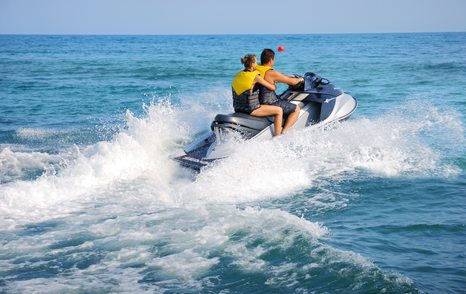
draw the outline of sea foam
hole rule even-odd
[[[356,179],[359,172],[363,171],[374,176],[446,176],[457,173],[458,169],[448,159],[450,152],[461,150],[464,144],[463,129],[458,114],[449,110],[444,111],[429,104],[412,102],[374,118],[357,118],[341,123],[292,131],[287,135],[269,141],[237,143],[231,156],[206,168],[198,176],[180,166],[169,158],[191,140],[192,132],[209,121],[205,118],[194,125],[191,117],[186,119],[189,109],[175,107],[166,101],[144,106],[144,115],[136,117],[129,111],[126,116],[126,127],[111,140],[84,147],[78,147],[74,158],[68,159],[66,167],[53,174],[46,174],[33,181],[16,181],[0,186],[0,209],[2,218],[10,220],[6,224],[15,224],[15,219],[30,220],[48,218],[73,211],[79,207],[78,203],[92,202],[101,197],[123,197],[114,199],[128,204],[139,203],[173,206],[215,204],[234,204],[288,196],[313,186],[322,181],[337,181],[353,174]],[[30,160],[42,163],[47,154],[33,154]],[[4,149],[1,156],[17,158],[23,156]],[[435,144],[440,139],[451,148],[446,152]],[[202,114],[202,108],[196,112]]]

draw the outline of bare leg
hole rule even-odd
[[[297,119],[298,119],[300,111],[300,107],[298,106],[296,106],[296,108],[294,112],[289,115],[282,130],[281,134],[286,134],[286,133],[291,126],[293,126]]]
[[[260,117],[267,116],[274,116],[274,136],[278,136],[281,134],[283,115],[283,111],[281,107],[270,105],[261,105],[261,107],[257,109],[254,110],[251,114],[251,115]]]

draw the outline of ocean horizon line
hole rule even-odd
[[[182,33],[160,34],[146,34],[142,33],[126,34],[98,33],[0,33],[0,36],[259,36],[263,35],[268,36],[293,36],[316,35],[400,35],[423,34],[457,34],[466,33],[466,29],[465,31],[429,31],[395,32],[345,32],[323,33],[191,33]]]

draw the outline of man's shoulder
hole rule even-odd
[[[271,70],[267,71],[267,74],[271,76],[278,76],[283,74],[279,71],[275,69],[271,68]]]

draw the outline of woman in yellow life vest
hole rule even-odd
[[[274,116],[274,135],[277,136],[281,134],[283,114],[283,111],[281,107],[270,105],[261,105],[259,102],[259,91],[254,87],[257,83],[273,91],[276,89],[276,86],[264,80],[255,69],[257,65],[257,57],[253,54],[248,54],[241,59],[241,63],[244,64],[244,69],[236,74],[232,82],[233,105],[235,112],[238,112],[260,117],[267,116]]]

